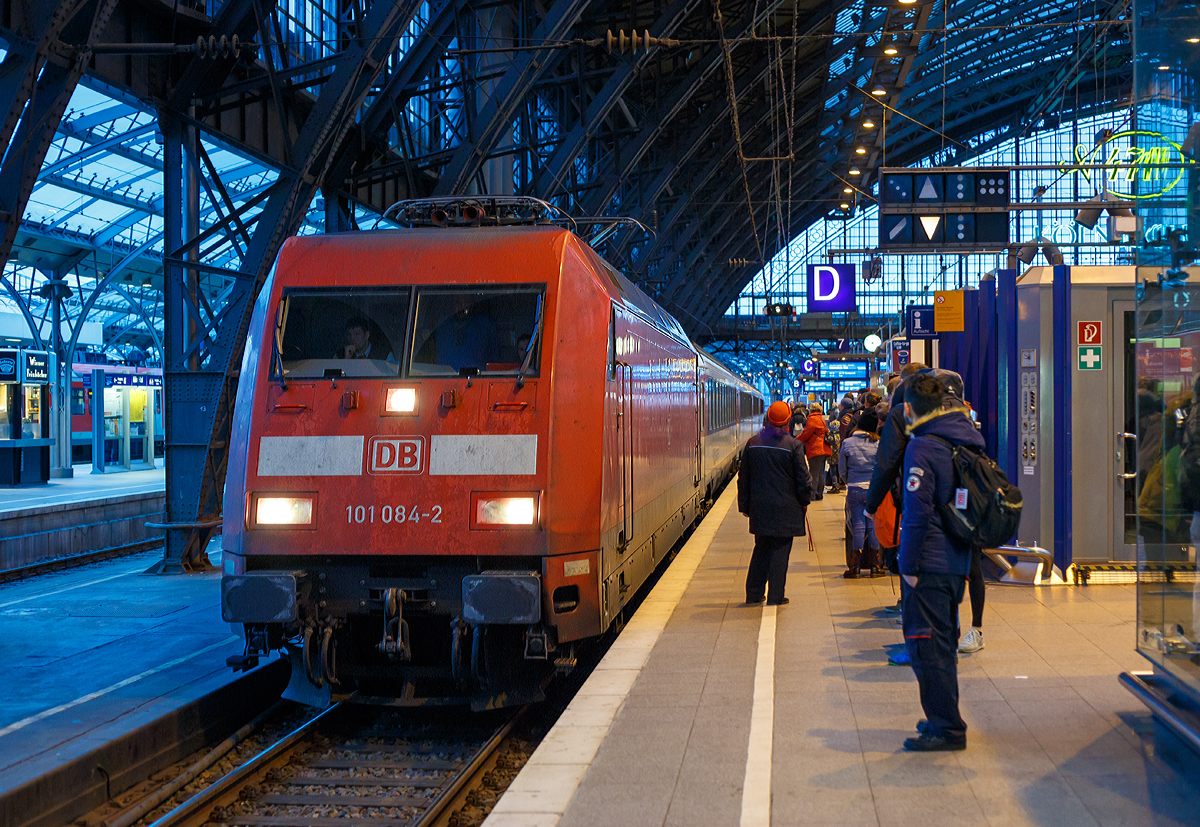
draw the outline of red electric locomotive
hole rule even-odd
[[[225,497],[223,618],[244,628],[247,655],[230,663],[244,668],[272,650],[287,649],[293,666],[288,696],[319,705],[348,690],[412,701],[469,701],[477,708],[525,701],[539,695],[539,683],[553,666],[572,663],[571,643],[602,634],[731,473],[741,448],[762,419],[762,396],[691,343],[678,323],[568,229],[535,221],[518,226],[453,226],[529,219],[526,200],[410,204],[404,214],[446,226],[293,238],[285,244],[254,311],[238,389]]]

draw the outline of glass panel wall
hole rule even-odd
[[[1042,130],[1024,137],[1002,139],[972,159],[953,162],[960,166],[989,166],[1042,165],[1048,169],[1012,171],[1013,198],[1021,202],[1080,202],[1098,195],[1096,176],[1060,171],[1058,165],[1074,165],[1079,152],[1092,150],[1097,135],[1119,133],[1131,129],[1132,113],[1126,108],[1066,123],[1056,129]],[[821,219],[797,237],[749,282],[727,313],[728,317],[762,316],[767,300],[789,302],[801,313],[806,312],[806,265],[833,262],[861,264],[878,245],[878,208],[871,205],[847,220]],[[897,314],[906,304],[932,300],[932,291],[977,287],[982,275],[1007,264],[1001,254],[963,256],[949,254],[883,256],[881,274],[858,290],[859,313],[870,317]],[[1010,238],[1015,242],[1043,237],[1057,244],[1067,265],[1133,264],[1133,246],[1106,246],[1120,241],[1109,221],[1098,221],[1090,228],[1074,220],[1074,210],[1014,211],[1010,223]],[[935,166],[943,161],[933,157],[921,166]]]
[[[1138,551],[1138,650],[1163,670],[1200,693],[1200,583],[1196,576],[1196,549],[1200,542],[1200,366],[1200,270],[1196,265],[1200,228],[1200,175],[1194,167],[1200,140],[1200,123],[1196,122],[1195,88],[1200,62],[1200,9],[1196,5],[1135,0],[1135,107],[1131,135],[1103,161],[1114,166],[1104,173],[1125,200],[1135,206],[1139,225],[1138,300],[1134,333],[1136,357],[1136,528]]]

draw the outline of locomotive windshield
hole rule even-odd
[[[403,346],[411,299],[411,289],[403,288],[387,291],[357,292],[295,292],[285,295],[279,311],[272,374],[295,378],[396,376],[399,372],[399,354]]]
[[[540,337],[540,319],[544,290],[542,286],[506,288],[417,288],[415,327],[409,372],[409,376],[459,375],[462,371],[486,373],[519,373],[523,376],[537,375]]]

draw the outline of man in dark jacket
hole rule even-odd
[[[971,550],[943,528],[943,507],[955,507],[956,496],[966,497],[965,489],[955,490],[952,449],[963,444],[981,450],[985,443],[962,407],[944,405],[945,384],[930,374],[919,374],[911,379],[904,398],[910,437],[903,460],[904,487],[899,558],[900,571],[908,588],[904,597],[903,622],[905,642],[918,683],[926,720],[918,724],[918,736],[905,740],[905,748],[912,751],[964,750],[966,743],[966,726],[959,713],[956,655],[958,640],[958,610],[971,564]]]
[[[768,425],[749,440],[743,452],[738,479],[738,510],[749,517],[749,530],[756,537],[746,582],[747,604],[760,604],[765,595],[769,606],[789,603],[785,595],[786,576],[793,537],[805,536],[805,513],[812,496],[804,446],[788,433],[792,412],[785,402],[775,402],[767,409]]]

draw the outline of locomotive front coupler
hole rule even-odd
[[[403,619],[403,605],[407,594],[401,589],[393,587],[386,589],[384,596],[384,618],[382,639],[376,648],[390,659],[395,660],[410,661],[412,656],[408,623]]]

